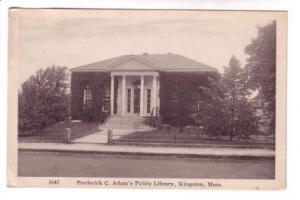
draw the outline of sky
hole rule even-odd
[[[230,12],[170,11],[114,10],[76,10],[36,9],[20,10],[16,9],[10,13],[10,45],[12,60],[18,70],[18,80],[19,86],[39,69],[54,65],[65,66],[70,68],[99,61],[121,55],[149,53],[173,53],[183,55],[216,68],[221,72],[228,63],[231,56],[235,55],[245,66],[247,56],[244,52],[245,47],[257,36],[257,28],[272,22],[272,16],[267,13],[251,12]]]

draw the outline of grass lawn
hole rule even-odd
[[[147,144],[148,143],[153,143],[176,144],[200,144],[223,145],[246,146],[261,147],[274,147],[275,143],[274,137],[262,136],[250,136],[251,138],[250,140],[242,139],[235,137],[234,136],[233,141],[229,141],[229,136],[209,136],[200,132],[196,130],[188,130],[186,129],[182,131],[177,127],[171,127],[167,129],[158,129],[147,131],[138,131],[125,135],[119,136],[115,134],[113,137],[115,143],[135,143],[139,144],[143,143]]]
[[[53,124],[46,128],[43,132],[39,133],[22,133],[19,137],[19,141],[53,141],[60,142],[64,141],[64,138],[65,128],[71,128],[72,135],[71,136],[71,140],[72,140],[85,136],[95,133],[99,131],[98,126],[101,124],[98,122],[86,122],[82,123],[78,122],[65,122],[61,123],[57,123]]]

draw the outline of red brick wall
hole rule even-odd
[[[107,113],[102,112],[103,99],[104,93],[104,88],[106,87],[110,88],[110,78],[109,73],[105,72],[72,72],[71,79],[71,116],[73,120],[77,119],[85,121],[94,121],[98,120],[103,121],[107,115]],[[93,100],[93,104],[91,110],[83,110],[83,100],[84,90],[87,85],[91,88]]]

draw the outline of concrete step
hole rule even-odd
[[[146,120],[142,119],[119,119],[115,118],[113,119],[109,119],[109,121],[139,121],[142,122]]]
[[[104,125],[116,126],[120,125],[121,126],[135,126],[146,125],[142,123],[107,123]]]
[[[108,128],[117,129],[149,129],[150,127],[146,125],[133,126],[117,125],[111,125],[113,126],[109,125],[104,125],[103,128],[107,128],[110,129]]]
[[[114,120],[109,120],[107,121],[116,122],[137,122],[142,123],[146,121],[142,120],[122,120],[112,119]]]
[[[142,125],[145,123],[139,122],[108,122],[104,124],[110,124],[114,125],[121,124],[127,124],[138,125]]]
[[[146,119],[148,118],[136,116],[111,116],[106,122],[104,125],[105,127],[112,128],[117,128],[138,129],[148,128],[150,127],[146,125]]]
[[[146,121],[143,119],[109,119],[109,121],[127,121],[125,122],[129,121],[142,122]]]

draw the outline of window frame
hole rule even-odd
[[[104,93],[102,101],[103,102],[102,107],[102,112],[109,112],[110,110],[110,88],[106,87],[104,87]]]
[[[93,107],[93,98],[92,89],[88,86],[90,85],[87,85],[84,90],[83,105],[83,109],[86,110],[91,110]]]
[[[193,112],[197,113],[200,112],[201,104],[202,102],[201,97],[201,93],[199,92],[193,92],[193,97],[192,95],[193,100],[193,104],[192,109],[193,107]]]

